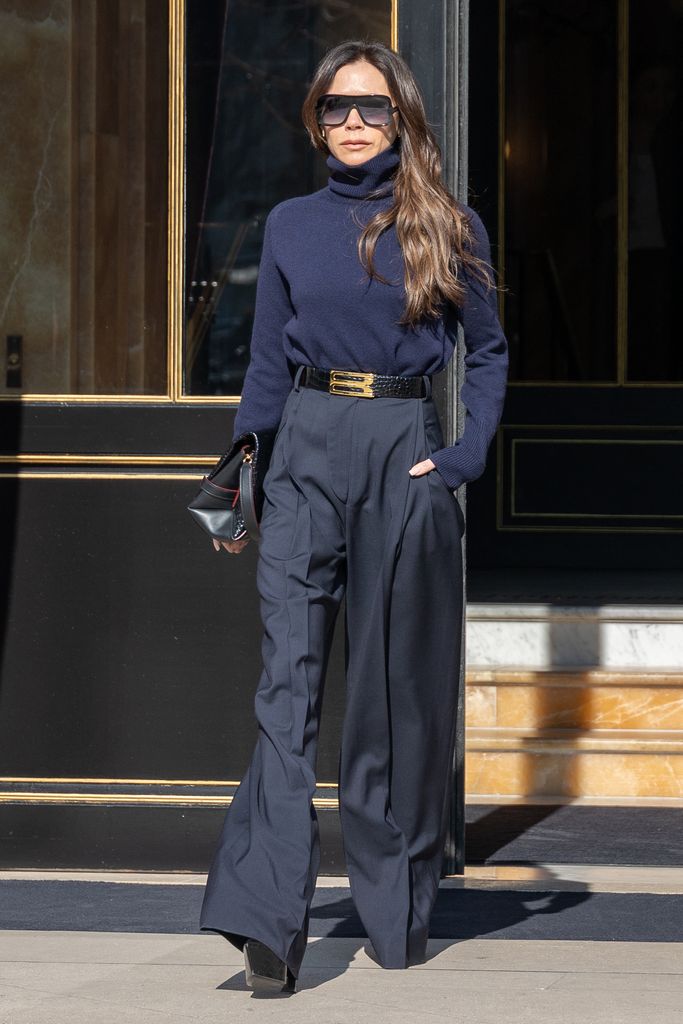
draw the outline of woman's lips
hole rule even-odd
[[[350,148],[359,148],[368,144],[369,143],[363,142],[356,142],[352,143],[343,143],[344,146]]]

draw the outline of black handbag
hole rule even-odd
[[[202,480],[199,493],[188,506],[188,510],[195,520],[211,537],[220,540],[238,540],[248,534],[254,541],[260,538],[260,521],[263,503],[263,481],[269,464],[276,431],[248,431],[239,436],[210,472]]]

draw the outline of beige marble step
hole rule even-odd
[[[467,748],[469,752],[516,752],[545,754],[552,753],[567,755],[589,752],[612,753],[642,753],[683,755],[683,731],[679,730],[621,730],[599,729],[584,732],[576,729],[552,729],[524,730],[509,728],[487,728],[473,727],[466,730]]]
[[[466,720],[468,726],[536,729],[541,728],[674,730],[683,728],[683,673],[618,672],[601,670],[555,671],[525,671],[476,669],[466,672]]]
[[[603,752],[574,750],[571,754],[556,752],[506,751],[486,752],[467,751],[465,762],[465,790],[467,798],[473,802],[484,798],[498,800],[513,797],[522,800],[543,796],[551,802],[580,797],[613,798],[617,801],[638,798],[644,800],[683,799],[683,754]]]
[[[683,799],[683,673],[599,670],[547,671],[488,669],[468,670],[466,682],[466,742],[465,781],[467,798],[533,798]]]

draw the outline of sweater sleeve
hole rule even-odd
[[[240,402],[234,422],[232,442],[242,433],[249,430],[274,430],[278,427],[286,400],[293,383],[293,376],[283,347],[283,329],[294,313],[286,280],[276,263],[273,242],[274,209],[266,217],[262,251],[258,274],[253,325],[250,348],[250,360],[244,380]]]
[[[435,451],[429,456],[446,483],[453,489],[476,479],[484,472],[488,449],[502,416],[508,373],[508,346],[498,315],[495,289],[487,289],[485,284],[465,270],[464,277],[467,287],[467,295],[462,310],[465,347],[465,372],[460,394],[466,410],[463,434],[454,444]],[[487,232],[479,216],[470,208],[474,238],[473,251],[491,267],[491,250]]]

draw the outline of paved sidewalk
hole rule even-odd
[[[383,970],[364,951],[365,939],[324,934],[310,938],[296,993],[263,998],[246,988],[242,955],[219,935],[192,932],[183,917],[195,904],[207,876],[178,873],[0,871],[0,885],[9,881],[49,883],[32,914],[49,931],[30,930],[31,902],[12,902],[21,913],[11,928],[10,899],[5,900],[5,930],[0,929],[0,1024],[226,1024],[276,1021],[280,1024],[585,1024],[643,1024],[654,1017],[658,1024],[683,1024],[683,941],[627,941],[657,933],[656,922],[621,913],[610,917],[602,894],[662,894],[657,917],[669,916],[663,938],[683,936],[683,915],[678,929],[676,900],[683,891],[683,868],[544,865],[467,869],[465,878],[442,879],[442,888],[464,890],[458,915],[462,936],[473,930],[475,937],[431,939],[427,963],[404,970]],[[589,904],[580,901],[549,917],[537,908],[508,919],[500,909],[517,892],[537,903],[541,887],[548,898],[595,893],[599,927],[590,940],[590,920],[580,916]],[[153,887],[180,886],[171,902],[181,915],[174,931],[91,930],[109,914],[117,928],[137,919],[144,928],[164,904],[151,902]],[[108,884],[78,887],[75,917],[83,930],[60,930],[70,905],[58,902],[53,885],[57,879]],[[348,879],[319,877],[319,899],[336,888],[347,893]],[[562,922],[566,937],[525,937],[520,928],[538,927],[549,934]],[[129,902],[119,904],[113,894],[118,880]],[[478,918],[461,929],[466,906]],[[53,918],[49,925],[35,910],[40,907]],[[493,937],[496,929],[509,931],[510,937]],[[626,941],[603,941],[615,935]]]
[[[639,1024],[655,1015],[658,1024],[680,1024],[683,1020],[683,944],[657,943],[496,940],[430,940],[430,958],[425,964],[402,971],[381,969],[363,952],[363,939],[322,938],[310,940],[296,994],[261,998],[246,988],[242,955],[220,936],[79,932],[0,931],[0,1024],[172,1024],[277,1021],[281,1024],[420,1024],[426,1022],[457,1024]]]

